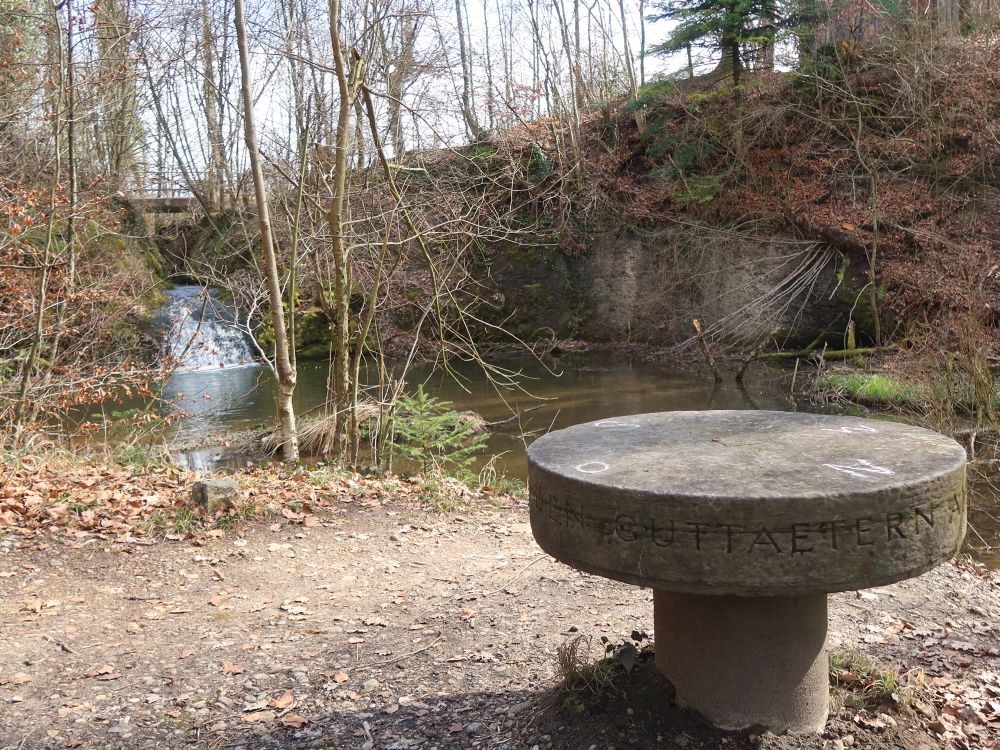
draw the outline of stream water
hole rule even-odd
[[[495,457],[495,470],[521,480],[526,476],[525,447],[537,434],[586,421],[643,412],[700,409],[809,409],[809,404],[796,404],[790,399],[787,373],[763,366],[750,368],[742,388],[730,379],[718,386],[702,371],[637,363],[608,353],[582,353],[541,362],[529,355],[507,356],[497,363],[519,373],[520,388],[497,388],[486,379],[478,366],[454,364],[457,378],[422,365],[410,369],[405,380],[413,390],[421,382],[429,394],[452,403],[452,408],[474,412],[490,423],[516,417],[492,431],[487,453]],[[199,287],[177,287],[169,292],[170,300],[158,315],[168,348],[183,364],[164,386],[163,396],[169,408],[183,414],[176,422],[175,443],[204,446],[180,452],[177,457],[193,468],[210,469],[219,466],[227,433],[274,424],[276,384],[268,368],[255,365],[249,343],[228,323],[232,317],[210,297],[207,303]],[[1000,567],[1000,551],[996,550],[1000,528],[997,492],[986,482],[973,485],[970,551],[987,543],[994,548],[975,555],[993,567]],[[328,369],[326,362],[300,363],[295,400],[297,414],[304,414],[324,404]],[[373,367],[361,377],[371,383],[378,376]]]

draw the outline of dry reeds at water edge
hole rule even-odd
[[[337,427],[337,415],[331,414],[319,418],[300,421],[297,432],[299,448],[302,455],[311,456],[318,456],[326,454],[333,444],[334,432]],[[274,455],[280,450],[283,441],[280,431],[277,427],[272,427],[260,434],[257,442],[263,455]],[[383,411],[379,404],[373,401],[359,402],[356,408],[357,423],[359,427],[367,423],[376,422]]]

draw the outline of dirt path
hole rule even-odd
[[[400,502],[341,505],[310,527],[286,523],[247,525],[203,540],[125,547],[101,539],[39,538],[18,545],[12,537],[0,538],[0,749],[96,747],[131,748],[498,748],[740,748],[941,747],[967,733],[974,747],[984,747],[1000,733],[1000,586],[951,564],[913,581],[871,592],[839,595],[832,600],[831,645],[860,649],[899,668],[925,670],[924,718],[845,709],[836,714],[825,737],[785,738],[747,733],[725,736],[713,733],[676,709],[664,709],[663,689],[646,676],[624,677],[595,710],[564,699],[555,672],[556,648],[577,634],[620,641],[652,625],[650,592],[577,573],[540,554],[531,537],[524,505],[443,515]],[[948,706],[959,699],[973,719]]]

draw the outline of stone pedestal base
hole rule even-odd
[[[699,595],[654,591],[655,650],[657,667],[674,685],[679,705],[695,710],[716,727],[733,730],[759,725],[776,732],[820,732],[826,723],[829,707],[828,667],[825,646],[827,627],[827,603],[825,594],[797,597],[752,597]]]

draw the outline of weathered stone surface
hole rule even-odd
[[[582,252],[567,254],[560,249],[499,244],[476,276],[497,304],[477,311],[503,327],[526,337],[536,337],[539,328],[551,328],[558,338],[581,338],[597,341],[639,340],[650,343],[671,345],[691,335],[691,319],[739,321],[719,332],[724,337],[735,329],[780,333],[804,347],[843,313],[862,314],[861,305],[853,304],[866,279],[859,280],[862,269],[852,266],[838,276],[839,263],[792,236],[780,236],[752,239],[745,236],[696,231],[672,225],[635,231],[622,227],[620,220],[597,226]],[[797,303],[789,305],[785,295],[772,292],[809,257],[822,268],[812,289],[803,289]]]
[[[540,546],[558,559],[581,570],[665,591],[753,596],[797,596],[883,585],[922,573],[958,551],[966,529],[965,452],[955,441],[931,431],[888,421],[767,411],[662,412],[596,421],[553,432],[535,441],[529,450],[531,528]]]
[[[827,598],[825,594],[802,597],[751,597],[695,595],[656,591],[654,595],[655,655],[657,668],[671,679],[679,705],[695,709],[714,726],[724,729],[737,729],[762,724],[775,732],[817,732],[823,730],[829,711],[829,665],[824,647],[827,631]]]
[[[647,413],[579,425],[542,437],[528,449],[532,532],[541,547],[558,559],[584,571],[654,588],[656,664],[673,683],[678,703],[696,710],[719,728],[735,729],[761,725],[776,731],[821,731],[828,712],[825,642],[827,592],[880,585],[919,574],[952,555],[960,546],[966,525],[964,448],[937,433],[901,424],[842,417],[761,411]]]
[[[192,500],[210,514],[229,509],[235,504],[239,497],[239,486],[235,480],[228,478],[209,479],[196,481],[192,486]]]

